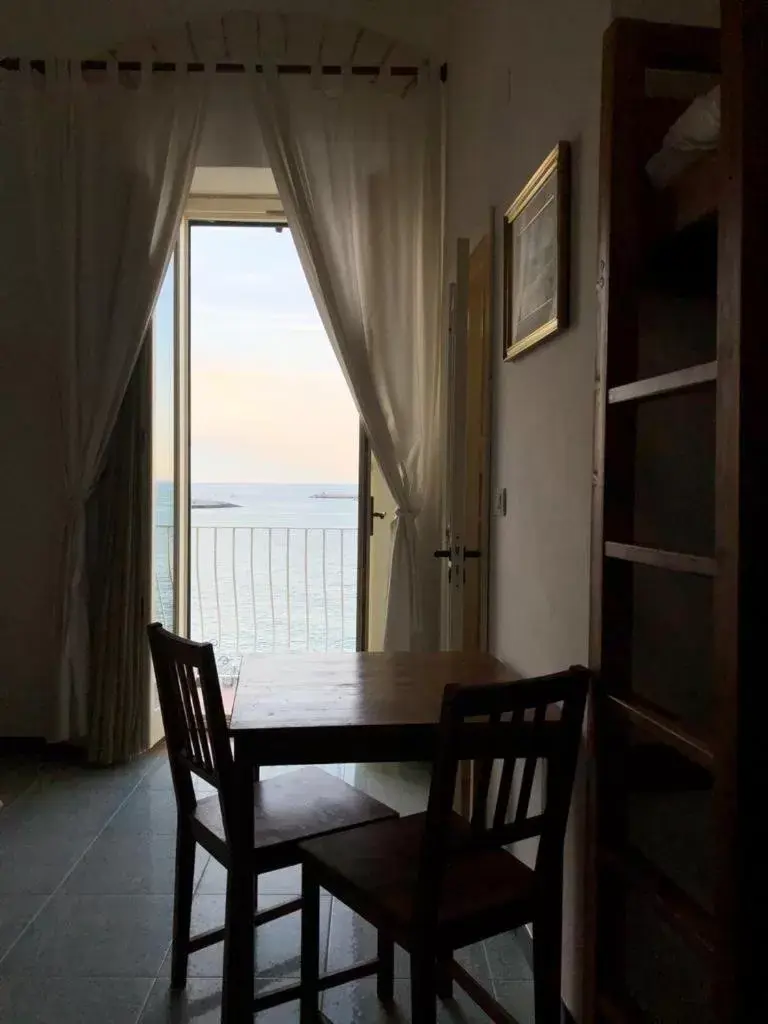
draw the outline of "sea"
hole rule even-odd
[[[230,665],[234,674],[239,657],[251,651],[328,650],[355,650],[356,636],[358,499],[356,484],[192,483],[191,492],[190,571],[190,634],[193,639],[213,642],[221,672],[226,675]],[[171,482],[158,482],[155,487],[153,555],[154,584],[153,618],[171,625],[174,621],[174,490]]]

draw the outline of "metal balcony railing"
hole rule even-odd
[[[233,658],[246,652],[304,650],[315,651],[354,650],[356,641],[357,558],[357,529],[351,528],[224,526],[192,526],[190,541],[190,635],[196,639],[213,641],[218,656]],[[154,571],[154,615],[165,622],[172,622],[173,594],[173,526],[155,526]]]

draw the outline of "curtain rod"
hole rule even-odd
[[[341,65],[323,65],[321,69],[323,75],[340,75],[346,71],[364,77],[375,77],[383,71],[382,67],[377,65],[355,65],[345,68]],[[278,73],[288,75],[311,75],[315,69],[310,64],[276,64]],[[251,69],[243,63],[217,62],[212,66],[216,74],[239,74]],[[393,66],[387,69],[393,77],[416,77],[421,69],[415,66]],[[109,65],[103,60],[84,60],[79,63],[83,71],[105,71]],[[142,69],[142,61],[118,61],[117,66],[119,72],[136,72]],[[153,72],[174,72],[177,68],[176,62],[153,61],[151,67]],[[17,58],[0,58],[0,69],[17,72],[21,66],[21,60]],[[185,64],[187,72],[196,73],[203,72],[207,65],[198,61]],[[46,60],[30,60],[30,65],[33,70],[45,74]],[[444,83],[447,79],[447,63],[440,66],[440,80]],[[253,66],[255,73],[263,73],[265,65],[258,63]]]

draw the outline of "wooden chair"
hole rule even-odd
[[[166,738],[178,814],[171,978],[172,989],[185,987],[189,954],[225,939],[226,926],[190,937],[195,851],[198,843],[228,869],[232,837],[235,833],[231,803],[232,756],[215,659],[212,645],[183,639],[154,624],[147,628]],[[337,832],[362,824],[396,818],[396,812],[320,769],[307,766],[254,784],[253,876],[300,863],[299,840]],[[243,908],[257,926],[301,909],[303,899],[294,899],[256,914],[255,907]],[[297,985],[254,1001],[255,1010],[299,997]],[[217,790],[217,794],[197,800],[192,777],[198,776]]]
[[[561,674],[517,683],[445,688],[438,748],[426,813],[369,825],[340,837],[326,837],[301,844],[304,865],[303,886],[301,1023],[317,1021],[319,891],[322,886],[379,929],[378,997],[386,1003],[393,998],[393,941],[405,948],[411,958],[412,1014],[413,1024],[436,1024],[436,996],[450,997],[454,978],[493,1021],[514,1024],[514,1020],[453,958],[454,950],[531,922],[533,930],[536,1024],[559,1024],[561,1017],[561,951],[563,847],[589,680],[588,670],[576,667]],[[467,752],[481,749],[485,759],[476,763],[476,780],[471,821],[452,813],[459,761]],[[535,867],[531,869],[504,847],[538,837]],[[543,808],[531,813],[531,799],[538,764],[545,766]]]

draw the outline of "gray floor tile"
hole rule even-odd
[[[301,879],[300,866],[291,867],[259,875],[259,893],[283,895],[299,895],[301,891]],[[211,859],[204,873],[197,890],[202,895],[224,895],[226,891],[226,869],[214,859]]]
[[[373,958],[377,955],[377,944],[376,931],[371,924],[352,912],[346,905],[334,899],[332,904],[328,951],[327,967],[329,971],[339,970]],[[407,978],[409,974],[409,958],[400,947],[396,945],[395,968],[395,976],[401,978]]]
[[[376,980],[372,977],[331,990],[324,994],[321,1004],[322,1011],[333,1024],[411,1024],[410,1002],[410,983],[401,979],[395,982],[395,1003],[393,1007],[384,1007],[376,997]],[[457,989],[455,998],[444,1002],[437,1000],[437,1014],[438,1024],[488,1024],[488,1018],[464,993]],[[522,1020],[519,1024],[528,1024]]]
[[[454,986],[454,997],[450,1000],[438,1001],[438,1024],[488,1024],[489,1018],[458,986]],[[528,1022],[520,1021],[517,1024],[528,1024]]]
[[[519,1024],[534,1024],[534,997],[532,981],[510,981],[502,982],[494,981],[495,998],[516,1018]]]
[[[174,836],[159,834],[124,834],[107,830],[93,844],[65,882],[64,891],[68,893],[100,895],[172,895],[174,891],[176,842]],[[211,856],[198,845],[196,850],[195,879],[199,882]]]
[[[43,977],[155,977],[171,942],[172,898],[164,896],[83,896],[58,894],[47,905],[11,950],[0,966],[2,975],[22,974]]]
[[[171,993],[167,980],[160,978],[155,984],[138,1024],[220,1024],[221,1014],[221,982],[217,979],[190,979],[183,993]],[[254,1018],[255,1024],[299,1024],[298,1003],[291,1003],[262,1012]]]
[[[40,909],[46,898],[44,895],[22,894],[0,896],[0,961],[19,937],[24,929]]]
[[[172,999],[168,989],[176,810],[167,758],[162,749],[120,770],[98,772],[58,762],[15,770],[25,789],[0,816],[0,957],[0,1019],[23,1024],[135,1024],[140,1011],[140,1024],[219,1024],[223,945],[192,955],[186,994]],[[511,934],[459,952],[456,957],[524,1024],[533,1021],[533,996],[529,967]],[[396,958],[397,1009],[390,1015],[377,1003],[373,978],[326,993],[322,1009],[335,1024],[410,1022],[408,957],[399,949]],[[421,766],[331,766],[328,770],[405,812],[421,808],[426,795],[426,774]],[[340,903],[322,900],[321,933],[322,966],[336,969],[375,955],[375,932]],[[255,989],[267,989],[299,977],[300,917],[294,914],[258,929]],[[199,848],[193,928],[216,927],[224,921],[225,870]],[[259,905],[271,906],[301,891],[298,867],[261,876]],[[486,1017],[457,989],[457,1000],[438,1005],[439,1024],[485,1024]],[[298,1006],[295,1002],[258,1016],[258,1024],[298,1024]],[[265,768],[265,778],[291,769]],[[211,791],[200,782],[199,795]]]
[[[5,813],[13,802],[23,796],[37,780],[39,775],[39,766],[24,759],[5,758],[0,760],[0,802]]]
[[[122,805],[135,787],[135,782],[127,786],[122,782],[111,782],[98,778],[91,781],[78,777],[70,781],[36,784],[33,791],[17,800],[3,817],[0,827],[0,850],[16,842],[35,843],[49,842],[53,835],[61,840],[93,837],[102,830],[110,818]]]
[[[150,769],[142,781],[142,787],[154,791],[173,790],[173,783],[167,756],[157,758],[157,765]],[[215,790],[201,779],[194,777],[193,783],[197,797],[210,796]]]
[[[144,787],[154,790],[165,790],[173,788],[172,780],[169,763],[166,757],[154,768],[149,771],[143,782]]]
[[[153,983],[152,978],[46,978],[43,984],[38,978],[2,977],[0,981],[0,1020],[22,1024],[135,1024]]]
[[[410,1024],[409,1004],[410,988],[408,982],[400,980],[395,982],[395,1005],[390,1008],[384,1007],[377,998],[375,979],[371,977],[330,990],[323,994],[321,1005],[322,1012],[334,1024]]]
[[[300,914],[294,913],[259,927],[256,932],[255,972],[257,989],[269,987],[269,983],[287,979],[297,979],[300,974]],[[222,896],[196,896],[193,908],[192,933],[222,926],[224,921],[225,901]],[[189,962],[189,977],[221,978],[223,969],[223,942],[191,955]],[[324,898],[321,902],[321,963],[324,969],[330,911],[330,901]],[[261,906],[273,906],[284,901],[283,897],[273,896],[264,898]],[[161,971],[161,977],[170,977],[170,955],[167,955]]]
[[[263,780],[271,778],[294,771],[301,767],[300,765],[271,765],[269,766],[262,766],[259,771],[259,778]],[[326,766],[318,766],[323,768]]]
[[[136,834],[147,834],[171,836],[176,835],[177,815],[175,797],[172,789],[152,789],[147,782],[142,782],[129,797],[110,822],[108,828],[109,833]]]
[[[513,933],[499,934],[486,942],[485,947],[488,958],[491,977],[495,980],[531,980],[531,970]]]
[[[338,900],[333,900],[328,949],[328,970],[339,970],[376,956],[377,942],[375,929]],[[457,951],[455,957],[460,964],[482,983],[490,979],[486,957],[481,943]],[[409,956],[400,947],[396,945],[395,974],[397,978],[408,978],[410,971]]]
[[[34,893],[48,895],[54,893],[68,873],[80,859],[92,841],[94,837],[62,838],[49,835],[46,841],[27,843],[17,840],[0,851],[0,894]]]

